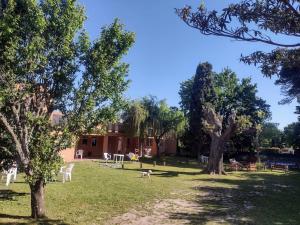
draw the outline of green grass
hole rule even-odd
[[[189,220],[191,224],[209,224],[214,221],[222,220],[228,224],[299,224],[300,218],[300,174],[295,172],[286,173],[280,172],[251,172],[231,173],[227,176],[212,176],[200,174],[199,166],[194,162],[176,158],[167,160],[167,166],[153,166],[150,162],[142,164],[144,170],[150,169],[154,172],[150,180],[140,177],[139,163],[126,164],[124,170],[99,166],[99,162],[87,161],[76,163],[74,168],[72,182],[63,183],[59,182],[52,182],[46,186],[46,201],[47,215],[49,219],[40,221],[40,224],[101,224],[114,216],[125,212],[133,208],[142,208],[145,203],[164,198],[184,198],[195,202],[204,207],[198,214],[178,213],[170,216],[179,220],[184,218]],[[19,173],[17,182],[6,188],[2,182],[0,186],[0,224],[35,224],[39,223],[29,219],[30,209],[30,198],[28,186]],[[189,193],[188,196],[181,193]]]

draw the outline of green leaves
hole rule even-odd
[[[82,7],[77,4],[75,0],[17,0],[15,1],[7,1],[6,7],[0,7],[0,112],[2,116],[0,122],[0,129],[15,142],[9,150],[14,151],[22,162],[29,182],[33,183],[39,179],[48,180],[60,164],[60,158],[57,153],[71,144],[75,140],[74,136],[97,129],[99,124],[104,124],[108,121],[114,122],[126,103],[122,96],[129,83],[127,77],[129,65],[120,61],[134,43],[134,34],[125,30],[123,26],[117,19],[109,26],[103,28],[99,36],[94,42],[90,41],[88,36],[82,29],[83,23],[86,17]],[[57,112],[62,112],[59,116],[60,124],[51,123],[53,112]]]
[[[194,12],[191,6],[187,6],[181,9],[176,9],[177,14],[187,25],[198,30],[205,35],[210,35],[221,36],[237,40],[252,42],[259,42],[277,47],[270,52],[257,51],[247,56],[241,56],[241,61],[247,64],[253,64],[259,67],[261,71],[265,76],[270,77],[278,74],[278,78],[274,84],[281,86],[282,94],[286,97],[279,103],[283,104],[290,103],[300,95],[300,83],[299,78],[300,70],[299,66],[300,64],[299,51],[300,44],[299,40],[300,32],[300,1],[288,0],[284,1],[280,0],[244,0],[239,2],[231,4],[218,12],[215,10],[209,11],[203,6],[197,8]]]
[[[129,82],[126,78],[128,73],[129,65],[120,61],[121,59],[127,52],[134,42],[134,34],[130,32],[124,31],[123,25],[116,19],[109,27],[102,27],[101,36],[92,43],[91,44],[86,34],[82,33],[79,38],[78,46],[80,55],[80,59],[84,66],[82,78],[78,87],[74,89],[74,93],[72,99],[73,104],[69,119],[72,129],[80,127],[80,132],[87,132],[99,124],[102,123],[112,122],[116,120],[116,116],[119,111],[123,109],[126,103],[123,98],[123,92],[127,89]]]
[[[128,109],[123,113],[124,124],[128,133],[134,136],[139,136],[142,140],[149,135],[149,129],[152,130],[152,134],[157,141],[160,141],[163,136],[171,132],[178,134],[183,130],[185,123],[185,118],[183,113],[175,107],[169,107],[164,100],[158,101],[156,97],[152,96],[148,96],[150,97],[145,97],[141,100],[134,101],[130,104]]]

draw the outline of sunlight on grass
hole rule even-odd
[[[204,210],[195,215],[195,224],[212,224],[221,220],[226,224],[237,224],[241,223],[252,224],[263,224],[282,223],[287,220],[291,224],[299,220],[299,200],[300,174],[292,172],[286,174],[279,172],[233,172],[225,176],[213,176],[201,174],[199,165],[193,161],[167,161],[167,166],[158,165],[154,167],[152,163],[143,163],[143,171],[152,170],[151,180],[140,177],[140,163],[126,163],[124,169],[116,169],[105,166],[100,166],[99,161],[85,161],[75,163],[72,181],[64,184],[59,181],[50,183],[46,187],[46,197],[47,215],[49,219],[43,220],[42,224],[101,224],[113,217],[133,209],[143,209],[146,203],[151,203],[158,199],[177,198],[190,200],[202,206]],[[23,181],[22,174],[18,174],[18,181],[7,188],[2,183],[0,187],[0,224],[37,224],[27,217],[30,213],[30,198],[28,185]]]

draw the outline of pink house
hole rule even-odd
[[[156,143],[152,137],[149,137],[141,143],[141,140],[137,137],[130,137],[126,134],[122,128],[122,124],[108,124],[106,132],[104,135],[94,134],[85,134],[80,136],[77,143],[76,143],[75,147],[68,148],[60,152],[61,157],[67,162],[71,161],[75,159],[75,152],[80,149],[83,150],[83,158],[103,158],[104,153],[117,154],[115,153],[123,154],[127,154],[131,152],[135,153],[141,156],[146,156],[152,157],[157,154],[157,147]],[[177,148],[176,138],[171,136],[166,136],[161,142],[160,149],[160,153],[167,154],[176,154],[176,146]],[[51,119],[53,123],[58,123],[62,115],[60,112],[53,112]]]

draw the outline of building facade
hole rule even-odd
[[[153,137],[149,137],[142,141],[137,137],[130,137],[126,135],[122,128],[122,124],[108,124],[106,135],[90,134],[81,135],[79,139],[74,148],[70,148],[63,150],[60,154],[65,161],[71,161],[75,159],[75,154],[77,150],[83,150],[83,158],[94,158],[98,159],[103,158],[104,153],[117,154],[123,154],[125,155],[131,152],[137,154],[141,156],[153,157],[157,155],[157,146],[155,141]],[[172,136],[165,136],[161,142],[160,147],[160,153],[163,154],[172,155],[176,154],[176,138]]]

